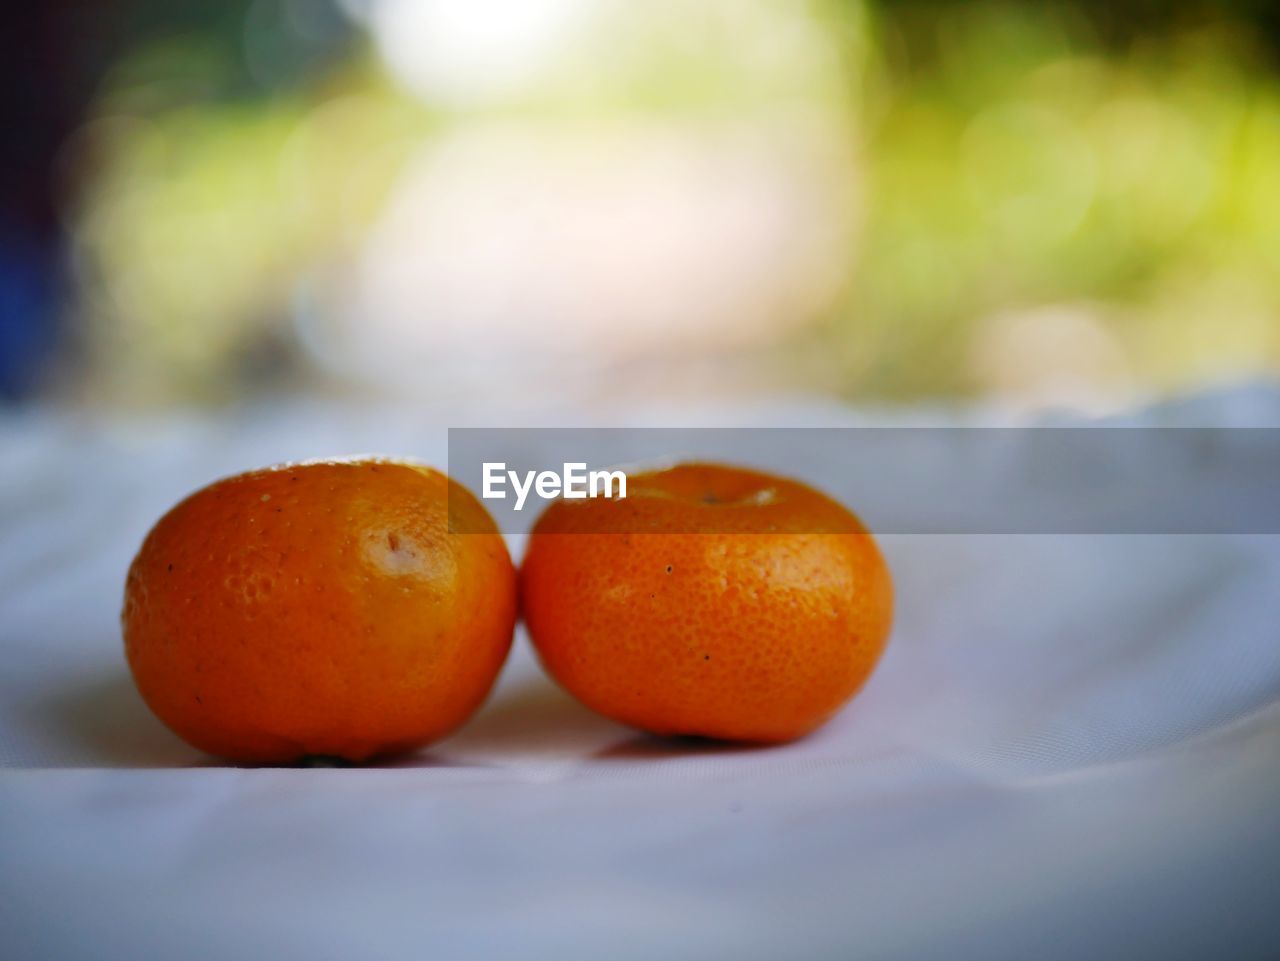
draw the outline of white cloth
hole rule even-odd
[[[897,620],[887,656],[862,694],[826,728],[800,743],[771,749],[687,748],[647,739],[585,711],[541,676],[522,634],[489,704],[459,734],[389,768],[246,770],[220,766],[181,744],[147,713],[126,674],[117,624],[124,570],[148,526],[178,497],[216,476],[279,460],[374,449],[443,463],[445,432],[402,414],[302,406],[279,413],[106,422],[32,411],[0,420],[0,848],[0,942],[5,958],[607,959],[696,958],[1270,958],[1280,950],[1280,536],[891,536],[882,540],[897,582]],[[1139,424],[1280,425],[1280,391],[1255,388],[1168,405],[1134,418]],[[708,423],[868,423],[868,417],[793,404],[705,418]]]

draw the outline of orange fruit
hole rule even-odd
[[[619,722],[661,735],[694,735],[755,742],[785,742],[815,729],[841,707],[865,682],[885,647],[891,623],[892,589],[890,574],[874,540],[852,513],[826,496],[798,482],[744,469],[706,464],[691,464],[628,477],[626,498],[555,501],[535,523],[521,571],[521,598],[529,633],[546,670],[585,705]]]
[[[128,573],[122,619],[126,654],[137,688],[156,715],[179,736],[203,751],[244,763],[284,763],[310,756],[330,756],[356,762],[421,746],[457,728],[485,699],[509,650],[516,613],[516,579],[504,542],[486,511],[469,492],[435,470],[396,462],[368,460],[285,465],[231,477],[197,491],[168,512],[149,533]]]

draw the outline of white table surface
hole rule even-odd
[[[648,739],[588,713],[541,676],[523,633],[488,705],[458,734],[392,766],[364,769],[234,769],[198,755],[155,722],[132,688],[123,660],[117,620],[125,568],[148,526],[181,495],[217,476],[277,460],[373,450],[443,462],[445,431],[423,414],[294,404],[278,410],[120,420],[32,410],[0,416],[0,950],[6,958],[362,959],[629,958],[1264,958],[1280,956],[1280,535],[901,535],[882,538],[897,584],[898,615],[889,651],[866,690],[824,730],[794,745],[768,749],[689,747]],[[1280,425],[1280,390],[1255,387],[1167,404],[1134,422]],[[790,403],[704,416],[713,423],[868,423],[828,405]],[[904,415],[943,424],[946,414]]]

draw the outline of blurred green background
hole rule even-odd
[[[7,151],[3,375],[10,397],[135,408],[300,395],[403,398],[425,404],[566,404],[815,392],[859,402],[984,400],[1020,407],[1122,408],[1152,397],[1276,374],[1280,357],[1280,8],[1268,2],[1155,3],[859,2],[852,0],[458,0],[260,0],[201,5],[148,2],[54,5],[30,15],[36,46],[11,37],[19,88],[13,118],[37,132]],[[48,192],[48,226],[30,196]]]

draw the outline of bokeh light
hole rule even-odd
[[[1264,26],[1229,5],[1147,30],[1092,5],[806,0],[431,2],[351,0],[336,5],[257,0],[179,29],[151,31],[124,45],[98,84],[87,118],[62,147],[63,211],[71,248],[76,366],[60,387],[75,398],[130,404],[220,401],[264,391],[352,390],[379,395],[463,398],[488,391],[539,400],[579,389],[648,389],[695,369],[711,393],[735,382],[867,399],[989,397],[1014,405],[1114,409],[1144,397],[1275,372],[1280,365],[1280,86]]]

